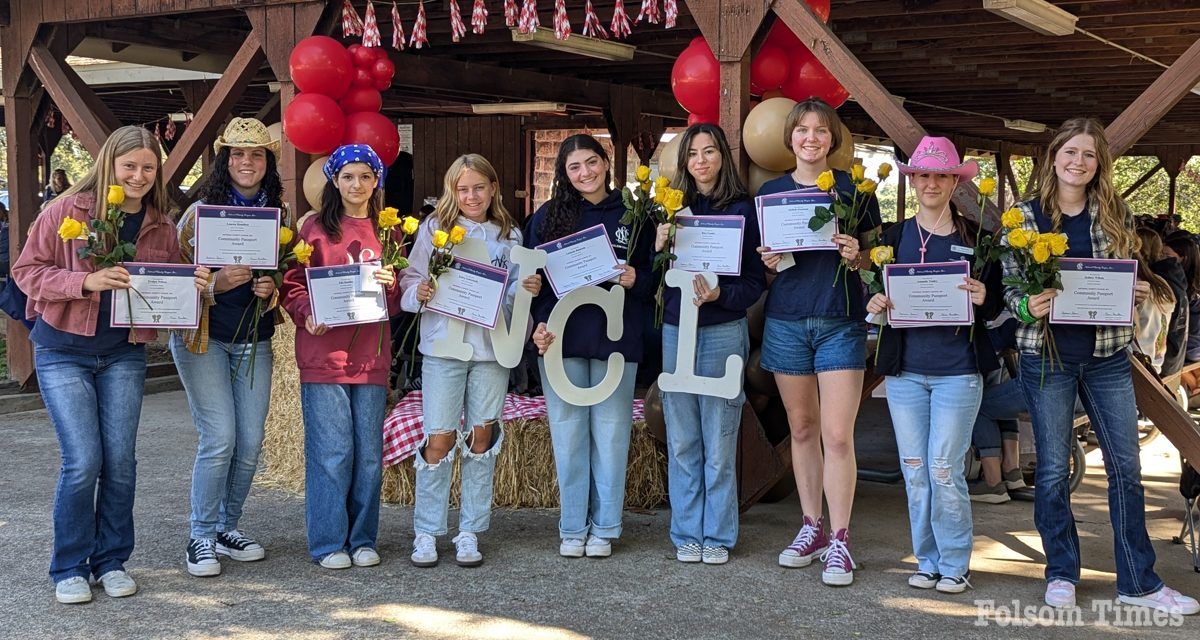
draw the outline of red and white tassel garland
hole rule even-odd
[[[536,0],[524,0],[520,15],[518,22],[518,29],[521,34],[535,32],[540,25]]]
[[[591,0],[587,0],[586,7],[584,28],[582,32],[584,36],[608,39],[608,32],[605,30],[593,8]]]
[[[381,36],[375,11],[372,1],[368,0],[363,27],[362,45],[365,47],[381,47]]]
[[[664,0],[663,5],[665,17],[665,28],[675,28],[678,15],[678,7],[677,0]]]
[[[565,4],[565,0],[555,0],[555,12],[553,21],[555,38],[561,40],[566,40],[571,35],[571,28]]]
[[[644,18],[648,22],[654,24],[658,24],[660,16],[658,4],[658,0],[642,0],[641,8],[635,22],[640,23]]]
[[[426,35],[426,27],[427,23],[425,10],[423,0],[419,3],[418,14],[414,24],[412,36],[410,42],[410,46],[416,49],[420,49],[429,44]]]
[[[504,0],[504,13],[506,26],[510,28],[517,26],[519,18],[519,10],[516,3],[516,0]]]
[[[484,34],[488,16],[485,0],[475,0],[473,7],[471,20],[472,30],[474,34],[480,35]]]
[[[460,41],[461,37],[467,32],[461,16],[461,12],[457,0],[450,0],[450,17],[452,41],[456,43]]]
[[[613,38],[619,39],[630,36],[631,30],[630,20],[625,10],[623,0],[616,0],[614,10],[613,18],[610,27]]]
[[[167,140],[174,140],[177,130],[174,120],[168,119],[164,134]]]
[[[405,36],[398,7],[393,1],[391,16],[393,26],[392,45],[395,50],[402,51],[405,49]]]
[[[354,35],[363,35],[363,23],[350,1],[351,0],[343,0],[342,19],[343,37]]]

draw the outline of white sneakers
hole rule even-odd
[[[348,569],[353,565],[350,556],[343,551],[338,551],[329,554],[320,559],[319,565],[324,568],[334,570]]]
[[[476,534],[469,532],[461,532],[453,540],[456,547],[456,562],[459,566],[466,567],[475,567],[480,566],[483,562],[483,557],[478,548],[478,540]]]
[[[133,595],[137,592],[137,586],[134,580],[123,570],[113,570],[107,572],[99,577],[98,581],[103,587],[105,592],[108,596],[116,598],[125,597]]]
[[[55,586],[55,595],[58,602],[65,604],[77,604],[90,602],[92,599],[91,587],[87,579],[79,576],[74,576],[57,582]]]
[[[585,552],[585,543],[583,539],[577,538],[567,538],[561,540],[559,551],[560,556],[564,557],[573,558],[583,557]]]
[[[422,533],[418,533],[414,539],[413,545],[414,549],[410,558],[411,564],[416,567],[425,568],[436,566],[438,563],[438,554],[436,548],[436,539],[431,535]]]
[[[588,557],[609,557],[612,553],[612,548],[609,540],[593,535],[589,535],[585,547],[585,552]]]
[[[379,565],[381,561],[380,557],[376,551],[369,547],[361,547],[355,550],[351,557],[353,565],[359,567],[367,567]]]

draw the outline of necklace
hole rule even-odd
[[[927,243],[934,234],[933,232],[940,228],[942,221],[949,207],[942,210],[934,224],[927,235],[922,233],[922,227],[918,220],[914,216],[914,223],[917,229],[920,242],[920,246],[919,250],[920,256],[920,263],[924,264],[927,251]]]

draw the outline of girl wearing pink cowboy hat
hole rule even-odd
[[[974,306],[975,327],[971,332],[955,325],[882,329],[876,371],[886,376],[887,396],[907,491],[912,542],[919,569],[908,579],[909,586],[957,594],[967,589],[973,536],[970,499],[963,466],[982,396],[983,374],[999,366],[987,332],[986,321],[997,316],[1003,305],[1000,269],[990,263],[977,280],[967,275],[959,288],[967,291]],[[887,229],[880,245],[891,247],[897,264],[972,262],[979,225],[957,213],[949,201],[958,185],[978,174],[976,161],[962,162],[952,143],[944,137],[924,137],[907,163],[897,161],[900,173],[907,175],[920,204],[916,215]],[[881,292],[867,302],[867,311],[882,315],[893,303]]]

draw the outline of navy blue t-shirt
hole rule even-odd
[[[252,280],[230,290],[216,295],[214,305],[210,307],[208,329],[210,339],[226,343],[242,343],[250,341],[253,311],[252,306],[256,298],[253,293]],[[258,340],[270,340],[274,334],[274,322],[271,315],[266,310],[268,301],[264,300],[264,313],[258,325]]]
[[[941,326],[904,328],[901,356],[901,370],[913,374],[940,376],[974,374],[979,372],[973,347],[969,341],[970,327]],[[906,227],[901,235],[900,245],[896,252],[896,263],[920,263],[921,236],[927,238],[925,263],[948,262],[966,259],[967,255],[953,250],[955,246],[962,247],[966,244],[957,232],[945,236],[927,235],[923,229],[919,230],[914,217],[902,222]]]
[[[1092,360],[1095,348],[1095,327],[1086,325],[1054,324],[1052,328],[1054,341],[1062,362],[1078,363]],[[1091,240],[1091,217],[1086,205],[1083,212],[1075,216],[1062,215],[1061,232],[1068,236],[1068,249],[1064,256],[1076,258],[1094,258]],[[1032,205],[1039,232],[1046,233],[1052,231],[1052,222],[1041,210],[1040,202],[1035,200]]]
[[[93,338],[56,329],[39,317],[30,335],[31,340],[37,345],[79,355],[102,356],[116,355],[132,349],[142,349],[145,345],[129,343],[129,328],[114,328],[110,326],[110,320],[113,290],[100,291],[100,298],[96,332]],[[127,216],[119,232],[120,242],[135,242],[145,217],[145,208],[140,211]],[[118,299],[124,301],[123,296]]]
[[[860,320],[866,315],[863,291],[858,273],[842,271],[848,281],[844,282],[837,269],[841,261],[840,253],[833,250],[792,252],[796,265],[779,273],[770,286],[765,309],[766,316],[786,320],[795,320],[811,317],[830,317],[847,316]],[[842,231],[859,237],[882,224],[878,201],[874,195],[859,196],[860,219],[857,229],[852,232]],[[759,189],[758,196],[784,192],[815,186],[799,184],[788,174],[767,182]],[[855,189],[848,173],[835,170],[836,187],[844,201],[850,201]],[[846,286],[849,287],[849,309],[847,303]]]

